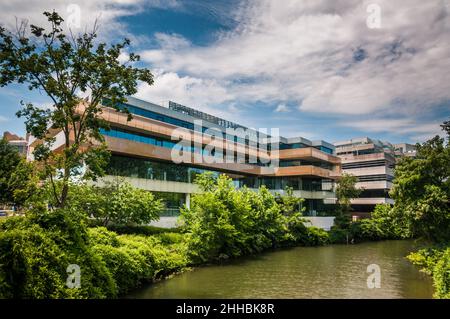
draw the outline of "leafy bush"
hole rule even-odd
[[[109,271],[101,260],[90,248],[87,241],[87,236],[82,219],[71,211],[63,210],[58,210],[42,215],[32,215],[26,218],[13,218],[0,222],[0,298],[98,298],[113,297],[117,295],[117,288]],[[80,265],[81,271],[81,287],[70,289],[65,285],[68,277],[67,268],[70,264]]]
[[[103,260],[110,271],[117,285],[119,294],[123,294],[133,288],[137,287],[143,282],[152,280],[182,269],[187,265],[187,261],[183,247],[180,243],[179,238],[169,240],[165,237],[165,242],[160,238],[152,236],[130,235],[118,235],[109,231],[104,227],[89,229],[90,240],[94,252]],[[181,236],[183,235],[173,233],[169,235]],[[156,236],[168,235],[166,234],[161,234]],[[174,245],[175,242],[180,245]]]
[[[360,233],[355,235],[361,238],[372,240],[395,239],[401,239],[409,237],[409,233],[408,228],[403,226],[396,217],[393,209],[391,205],[385,204],[376,205],[375,209],[372,214],[370,219],[364,219],[358,222],[360,226]]]
[[[412,263],[422,268],[421,270],[432,276],[435,289],[434,298],[450,299],[450,248],[446,248],[436,248],[422,249],[407,256]]]
[[[314,227],[308,227],[308,236],[307,241],[303,242],[304,245],[312,246],[316,246],[325,245],[329,243],[329,236],[328,232],[320,228]]]
[[[84,212],[88,215],[102,221],[103,226],[111,223],[122,225],[144,224],[158,219],[163,206],[160,200],[156,199],[152,193],[147,191],[132,187],[129,183],[113,182],[101,187],[89,185],[73,185],[71,189],[70,205],[76,209]]]
[[[26,217],[14,217],[0,221],[0,298],[108,298],[120,296],[145,281],[149,281],[183,269],[188,263],[182,234],[171,232],[159,232],[153,236],[131,235],[119,235],[102,227],[86,228],[86,215],[70,209],[61,210],[32,212]],[[81,287],[71,289],[66,286],[68,276],[67,267],[72,264],[80,265],[81,274]]]
[[[371,218],[363,219],[353,222],[344,217],[340,217],[336,218],[335,225],[330,232],[330,240],[334,243],[345,243],[348,241],[380,240],[409,238],[411,235],[407,226],[404,226],[397,218],[391,205],[385,204],[378,204],[372,213]]]
[[[313,228],[309,228],[304,225],[305,220],[298,208],[301,200],[293,198],[288,192],[287,198],[272,195],[266,187],[261,187],[257,193],[246,188],[236,189],[233,184],[231,179],[222,174],[215,180],[212,175],[202,174],[198,182],[203,192],[192,197],[191,208],[182,210],[182,218],[185,228],[189,255],[192,260],[197,263],[224,258],[233,257],[259,252],[265,249],[282,246],[323,244],[328,242],[328,234],[324,231]]]
[[[329,233],[329,239],[330,243],[338,244],[342,244],[347,243],[348,240],[350,240],[352,239],[348,237],[350,233],[348,229],[343,229],[336,227],[332,227]]]
[[[182,217],[185,226],[188,231],[187,238],[190,257],[196,262],[203,262],[208,260],[220,258],[235,257],[256,252],[275,246],[283,233],[284,222],[278,206],[273,195],[264,187],[258,192],[254,192],[245,188],[237,190],[229,177],[222,175],[216,180],[207,175],[201,175],[200,185],[204,192],[193,196],[191,203],[191,209],[182,211]]]
[[[437,298],[441,298],[450,299],[450,248],[447,248],[437,262],[433,270],[433,276],[434,284],[436,289],[435,296]]]
[[[116,225],[112,224],[107,226],[108,230],[115,232],[119,234],[136,234],[149,236],[164,233],[178,233],[182,232],[182,228],[164,228],[148,225],[129,226],[123,225]],[[99,226],[98,224],[94,226]]]

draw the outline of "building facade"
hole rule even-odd
[[[304,205],[307,214],[313,216],[326,214],[329,203],[334,203],[334,182],[341,174],[341,160],[335,154],[335,146],[324,141],[310,141],[301,137],[293,138],[286,138],[244,127],[240,125],[173,102],[166,107],[129,97],[127,103],[118,107],[128,109],[133,116],[131,120],[127,121],[127,115],[108,107],[109,101],[105,99],[102,117],[110,124],[110,129],[101,131],[112,154],[105,180],[111,180],[119,176],[138,188],[154,192],[166,203],[165,215],[177,215],[183,205],[190,206],[190,195],[200,191],[194,181],[197,175],[208,171],[215,175],[226,174],[232,178],[236,187],[246,186],[254,190],[263,185],[273,192],[283,193],[286,187],[292,187],[295,196],[305,199]],[[54,147],[55,151],[62,143],[62,133],[57,133]],[[30,141],[30,154],[36,141]],[[81,112],[84,105],[79,106]]]
[[[416,155],[416,146],[411,144],[405,143],[400,143],[398,144],[394,144],[395,151],[395,155],[398,157],[404,156],[415,157]]]
[[[395,202],[389,197],[389,192],[392,187],[392,183],[394,178],[394,169],[397,156],[404,154],[398,149],[396,153],[396,147],[390,143],[366,137],[363,138],[357,138],[345,141],[335,142],[336,154],[342,159],[342,172],[356,176],[359,180],[355,186],[363,190],[359,197],[351,201],[354,215],[365,217],[369,216],[377,204],[392,204]]]
[[[22,156],[26,156],[28,147],[28,141],[23,138],[11,133],[6,131],[3,135],[3,138],[7,141],[9,145],[13,146]]]

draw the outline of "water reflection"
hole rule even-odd
[[[433,292],[431,279],[421,272],[404,258],[410,251],[414,250],[414,241],[385,241],[384,242],[366,243],[355,245],[337,245],[321,247],[301,247],[267,253],[253,257],[236,260],[225,265],[202,267],[167,280],[150,285],[131,294],[130,298],[431,298]],[[367,268],[368,264],[378,264],[381,269],[381,288],[367,289]]]

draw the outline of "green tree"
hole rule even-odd
[[[34,164],[26,162],[26,160],[20,156],[16,149],[10,145],[8,143],[5,139],[0,139],[0,204],[9,205],[13,205],[19,208],[26,203],[29,198],[35,194],[37,187],[37,176],[34,172]]]
[[[277,193],[276,196],[276,200],[279,205],[280,205],[281,213],[286,216],[291,216],[299,212],[301,216],[305,209],[306,208],[301,206],[304,202],[304,198],[295,197],[293,194],[293,189],[290,187],[286,187],[285,192],[285,194],[281,195]]]
[[[202,190],[202,194],[196,194],[192,196],[190,209],[182,209],[182,220],[188,234],[188,252],[195,263],[219,258],[235,257],[263,250],[275,246],[282,238],[285,225],[285,220],[280,213],[280,209],[274,197],[266,187],[262,187],[257,193],[246,188],[236,189],[233,184],[231,179],[224,174],[215,179],[211,174],[202,174],[196,180]]]
[[[407,238],[411,236],[409,229],[405,224],[399,222],[394,213],[392,205],[386,204],[377,204],[371,215],[371,218],[359,220],[353,230],[358,232],[352,234],[359,239],[372,240],[395,239],[400,239]]]
[[[34,153],[35,159],[40,162],[45,176],[52,185],[54,200],[58,207],[65,207],[71,178],[80,173],[80,167],[86,163],[86,178],[94,178],[104,173],[103,168],[109,154],[99,129],[108,128],[108,124],[101,118],[101,104],[104,98],[110,99],[112,107],[129,114],[128,110],[119,108],[120,103],[125,101],[126,96],[136,94],[138,81],[153,84],[153,76],[149,70],[135,67],[133,63],[139,61],[139,56],[133,53],[129,53],[129,61],[123,65],[118,59],[120,54],[131,44],[127,39],[120,43],[111,45],[96,42],[98,28],[95,24],[92,32],[86,32],[77,36],[67,36],[63,28],[63,19],[54,11],[44,13],[51,26],[48,31],[42,27],[21,23],[13,33],[0,26],[0,86],[16,83],[28,84],[29,90],[39,90],[47,95],[53,104],[51,108],[43,109],[22,102],[24,108],[16,114],[25,118],[26,131],[43,142],[36,147]],[[54,132],[63,131],[64,141],[61,152],[52,152],[51,147],[55,141]],[[89,98],[83,99],[83,95],[89,94]],[[57,186],[56,177],[61,185]]]
[[[15,148],[8,144],[9,143],[3,137],[0,141],[0,197],[0,203],[6,204],[10,204],[14,201],[13,192],[9,187],[9,181],[12,173],[20,163],[21,159],[19,154]]]
[[[420,236],[438,242],[450,242],[450,141],[438,136],[435,137],[422,144],[416,144],[417,153],[415,158],[405,157],[398,162],[396,166],[395,173],[396,177],[391,192],[391,196],[395,201],[394,211],[398,220],[405,225],[408,225],[415,236]],[[450,138],[450,122],[448,121],[442,125],[443,130],[447,133],[447,137]]]
[[[340,179],[338,180],[336,190],[337,203],[339,208],[339,212],[341,216],[349,216],[351,209],[351,199],[358,198],[362,190],[355,187],[358,180],[356,176],[350,175],[352,174],[343,173]]]
[[[158,219],[164,205],[150,192],[132,187],[129,183],[125,183],[118,180],[116,181],[107,183],[103,186],[85,185],[74,185],[71,190],[70,195],[70,205],[84,212],[89,216],[101,220],[105,226],[111,223],[118,225],[145,224]]]

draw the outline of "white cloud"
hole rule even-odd
[[[47,19],[43,14],[44,11],[56,11],[64,18],[63,28],[69,30],[69,24],[74,21],[79,22],[79,26],[72,23],[70,27],[74,33],[83,32],[92,29],[94,21],[98,20],[100,38],[110,40],[119,37],[128,37],[135,43],[141,41],[140,37],[135,36],[127,31],[127,26],[117,20],[118,18],[133,15],[149,8],[175,8],[180,6],[179,2],[175,0],[170,0],[166,1],[160,0],[79,0],[75,1],[71,0],[16,0],[12,1],[3,1],[0,5],[0,24],[3,24],[10,28],[16,27],[16,18],[19,22],[24,19],[28,20],[30,24],[35,24],[40,26],[44,26],[48,25]]]
[[[289,110],[287,106],[285,105],[287,104],[282,104],[284,103],[280,104],[279,104],[275,110],[275,112],[288,112]]]
[[[450,65],[450,11],[442,0],[376,0],[381,8],[382,29],[369,29],[366,24],[367,17],[366,6],[374,1],[348,0],[286,0],[281,3],[275,0],[245,1],[226,16],[231,16],[236,26],[230,31],[219,33],[215,41],[206,45],[198,46],[177,34],[156,33],[154,37],[158,47],[141,52],[142,59],[150,64],[155,74],[155,86],[140,85],[138,97],[160,103],[170,99],[233,120],[238,120],[239,112],[245,105],[260,101],[277,106],[276,110],[282,117],[285,104],[297,104],[299,112],[318,113],[325,117],[331,114],[346,114],[352,124],[361,115],[371,115],[373,120],[363,127],[350,127],[376,132],[403,132],[408,135],[408,130],[424,135],[436,130],[430,125],[420,124],[423,113],[431,113],[437,104],[449,101]],[[129,34],[126,27],[117,18],[135,14],[152,7],[174,8],[178,10],[186,6],[183,2],[172,0],[81,0],[75,2],[81,8],[81,26],[89,25],[99,17],[103,37],[130,37],[134,41],[141,38]],[[31,24],[46,22],[41,11],[55,9],[67,18],[67,7],[73,0],[15,0],[0,3],[0,22],[13,26],[16,17],[30,19]],[[220,18],[224,10],[221,5],[199,4],[194,8]],[[408,122],[396,123],[388,120],[395,116]],[[289,116],[296,116],[291,106]],[[126,59],[126,52],[119,58]]]
[[[420,120],[419,112],[431,111],[438,104],[450,100],[448,85],[450,81],[450,44],[448,40],[450,31],[449,13],[441,1],[404,0],[398,1],[380,0],[376,2],[381,6],[382,29],[369,29],[366,24],[368,15],[366,8],[370,1],[351,0],[329,1],[322,0],[284,1],[266,0],[256,2],[240,7],[235,15],[239,25],[231,31],[222,33],[215,42],[206,46],[196,46],[177,35],[156,35],[161,47],[141,53],[144,60],[161,69],[176,80],[164,84],[175,87],[178,99],[191,100],[192,90],[179,90],[179,81],[195,81],[197,87],[201,87],[202,102],[207,105],[224,101],[245,102],[261,101],[278,105],[282,101],[297,102],[300,111],[313,113],[344,114],[351,116],[387,113],[411,120],[410,126],[421,127],[425,130],[432,128],[416,125]],[[210,98],[220,92],[217,101]],[[184,75],[176,79],[176,74]]]
[[[374,119],[354,121],[346,121],[338,123],[338,125],[354,128],[363,131],[371,133],[379,133],[394,132],[397,134],[404,135],[409,134],[412,140],[423,141],[435,135],[444,135],[440,126],[442,123],[438,121],[432,122],[422,122],[418,123],[411,119],[392,119],[380,118],[378,119]]]
[[[5,117],[0,115],[0,122],[5,122],[9,120]]]
[[[206,112],[212,113],[218,116],[222,114],[227,114],[225,110],[221,110],[213,109],[207,106],[220,104],[230,99],[230,96],[223,87],[219,85],[214,79],[204,79],[187,76],[180,76],[176,73],[172,72],[165,73],[157,70],[154,72],[155,78],[154,85],[150,86],[144,83],[140,84],[136,97],[163,105],[169,100],[192,107],[194,107]]]

